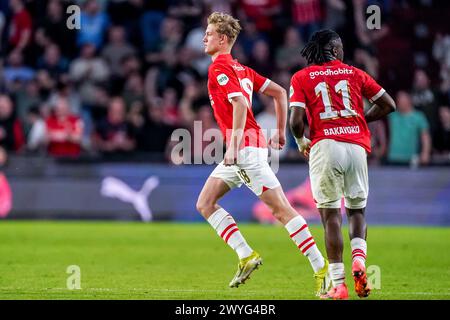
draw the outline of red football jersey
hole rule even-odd
[[[46,122],[47,131],[49,136],[48,153],[54,156],[65,156],[70,157],[79,156],[81,152],[81,148],[80,144],[75,142],[69,141],[64,136],[69,132],[73,134],[81,134],[83,127],[82,121],[78,116],[71,115],[64,119],[65,120],[60,120],[54,116],[49,117]]]
[[[230,99],[237,96],[244,96],[247,106],[247,116],[244,131],[244,136],[240,149],[247,146],[258,147],[267,147],[266,141],[260,127],[255,120],[252,110],[252,96],[254,91],[263,92],[269,84],[270,80],[260,75],[252,69],[242,65],[232,58],[231,54],[223,54],[218,56],[210,66],[208,72],[208,86],[209,96],[214,113],[215,118],[220,128],[228,147],[232,130],[233,118],[233,106]]]
[[[305,108],[310,129],[311,146],[323,139],[331,139],[360,145],[366,149],[369,154],[371,150],[370,133],[364,114],[363,96],[372,101],[379,98],[385,91],[373,78],[363,71],[355,67],[345,64],[338,60],[334,60],[320,65],[312,65],[295,73],[291,80],[290,97],[290,107],[300,107]]]

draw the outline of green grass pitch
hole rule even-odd
[[[240,224],[240,228],[252,247],[260,252],[264,260],[263,266],[254,273],[248,282],[237,289],[228,288],[228,283],[234,274],[237,266],[237,257],[206,223],[194,224],[156,223],[152,224],[103,222],[45,222],[1,221],[0,226],[0,299],[253,299],[316,299],[313,294],[312,268],[291,241],[285,229],[280,226],[265,226],[253,224]],[[381,272],[381,289],[373,291],[369,299],[450,299],[450,228],[400,227],[369,226],[368,249],[368,265],[378,265]],[[81,290],[67,290],[66,280],[71,275],[66,272],[68,265],[79,265],[81,272]],[[344,253],[351,299],[356,299],[350,274],[350,253],[348,239]],[[310,228],[322,252],[324,252],[323,230],[318,224]]]

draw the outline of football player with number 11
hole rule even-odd
[[[300,151],[309,158],[309,165],[312,193],[320,213],[325,231],[325,241],[328,258],[330,262],[329,273],[334,287],[321,298],[340,299],[348,299],[348,292],[345,282],[345,272],[342,258],[343,246],[341,231],[342,218],[340,212],[342,196],[344,198],[349,224],[349,231],[352,253],[352,272],[355,284],[355,290],[359,297],[368,297],[370,290],[367,281],[365,263],[367,253],[365,211],[369,188],[368,183],[367,154],[371,152],[370,133],[367,123],[380,119],[395,109],[395,103],[388,93],[371,77],[362,70],[343,63],[343,46],[339,35],[331,30],[321,30],[314,34],[301,53],[307,60],[309,65],[292,76],[290,92],[290,106],[291,110],[290,123],[291,130],[296,139]],[[310,139],[304,138],[304,117],[306,113],[310,129]],[[373,103],[372,107],[364,112],[363,96]]]

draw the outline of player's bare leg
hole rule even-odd
[[[343,245],[343,240],[341,230],[342,218],[340,213],[340,209],[324,208],[320,208],[319,210],[321,217],[322,223],[324,227],[325,233],[325,240],[327,255],[330,263],[342,263]]]
[[[345,282],[345,271],[342,258],[343,252],[343,240],[341,231],[342,219],[339,208],[319,208],[320,213],[325,232],[325,240],[327,255],[330,263],[329,270],[333,288],[326,294],[321,297],[325,299],[348,299],[348,291]]]
[[[367,235],[367,227],[365,217],[365,208],[359,209],[352,209],[346,208],[349,226],[349,234],[350,240],[354,238],[359,238],[366,239]]]
[[[314,277],[316,281],[316,294],[319,295],[325,293],[329,284],[327,275],[328,271],[328,261],[323,257],[316,244],[303,217],[296,212],[287,199],[280,185],[279,187],[267,190],[260,195],[260,199],[270,208],[274,215],[285,227],[289,233],[291,238],[302,253],[304,255],[308,258],[314,271]]]
[[[355,291],[360,298],[367,297],[370,293],[370,288],[367,281],[366,268],[365,263],[367,252],[367,245],[366,241],[367,235],[367,227],[364,213],[366,208],[358,209],[352,209],[346,208],[349,225],[349,235],[351,243],[352,255],[352,273],[355,285]]]
[[[245,282],[249,278],[250,274],[262,264],[262,260],[258,253],[252,250],[239,230],[235,221],[232,216],[221,207],[217,203],[230,189],[226,183],[221,179],[213,177],[209,177],[204,186],[199,196],[197,203],[197,209],[216,231],[221,238],[236,252],[240,260],[236,274],[230,283],[230,287],[237,287]]]
[[[205,183],[199,195],[196,206],[200,214],[206,219],[207,219],[215,212],[221,208],[217,203],[230,189],[226,183],[222,179],[211,177],[209,177]]]

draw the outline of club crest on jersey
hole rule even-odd
[[[229,79],[226,75],[222,73],[223,74],[221,74],[217,76],[217,80],[219,84],[219,85],[223,86],[227,84],[229,80]]]
[[[291,99],[294,93],[294,89],[293,86],[290,86],[290,97]]]

